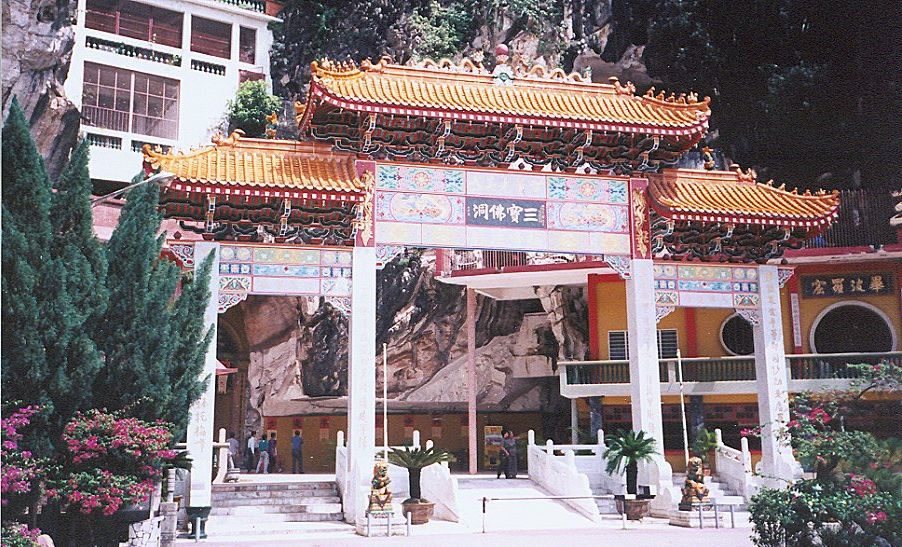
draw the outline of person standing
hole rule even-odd
[[[229,447],[229,457],[228,468],[231,469],[237,467],[235,462],[237,462],[239,457],[240,445],[239,441],[235,437],[234,432],[230,432],[226,442],[228,443]]]
[[[303,453],[302,455],[303,440],[299,430],[295,430],[291,440],[292,460],[292,474],[304,474],[303,465]]]
[[[500,446],[499,444],[498,462],[496,466],[496,479],[499,479],[503,471],[507,475],[507,457],[508,457],[506,449],[504,445],[504,440],[508,437],[509,431],[505,428],[502,432],[502,438]]]
[[[513,479],[517,478],[517,458],[518,456],[517,441],[512,431],[508,431],[507,436],[502,439],[502,446],[507,455],[507,460],[505,470],[505,477],[508,479]]]
[[[245,466],[248,472],[256,470],[257,462],[256,458],[258,449],[258,442],[255,431],[251,431],[250,435],[247,440],[246,447],[246,458]]]
[[[268,445],[268,449],[270,464],[270,472],[274,472],[278,473],[282,471],[279,458],[278,457],[276,433],[271,433]]]
[[[262,473],[264,474],[269,472],[269,442],[266,437],[264,432],[261,439],[257,444],[258,460],[256,471],[258,474]]]

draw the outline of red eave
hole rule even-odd
[[[310,122],[308,114],[316,106],[311,99],[321,99],[336,107],[354,111],[424,117],[431,117],[499,123],[505,123],[609,131],[619,131],[666,136],[689,136],[703,133],[708,127],[707,119],[693,125],[679,129],[660,125],[647,125],[610,122],[596,122],[540,116],[516,116],[468,111],[459,111],[426,107],[415,107],[392,105],[385,105],[349,99],[337,96],[315,82],[311,82],[311,98],[308,102],[308,109],[301,123],[302,132]]]
[[[363,193],[355,192],[341,192],[314,190],[295,188],[288,189],[272,186],[252,185],[254,186],[236,184],[228,182],[200,181],[188,181],[180,179],[172,182],[169,189],[193,193],[240,196],[247,197],[269,197],[314,200],[362,202],[365,197]]]
[[[460,277],[507,273],[537,272],[600,268],[609,268],[608,264],[601,260],[563,263],[510,266],[498,268],[483,268],[477,269],[455,270],[450,273],[449,277]]]

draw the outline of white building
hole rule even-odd
[[[208,141],[224,119],[227,101],[233,98],[240,82],[262,78],[269,83],[269,53],[273,39],[266,25],[278,19],[265,13],[276,11],[263,0],[157,0],[152,3],[128,0],[79,0],[75,30],[76,36],[69,75],[65,85],[67,96],[81,109],[83,133],[92,145],[90,168],[93,180],[116,186],[128,181],[140,168],[142,160],[140,150],[144,143],[185,149]]]

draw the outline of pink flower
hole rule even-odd
[[[883,511],[879,511],[875,513],[869,513],[867,516],[867,523],[872,525],[878,522],[883,522],[887,520],[887,514]]]

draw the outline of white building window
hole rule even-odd
[[[87,28],[160,44],[181,49],[183,18],[182,13],[137,2],[112,0],[87,0],[85,22]]]
[[[86,62],[82,98],[82,112],[86,125],[90,126],[175,140],[178,136],[179,92],[179,82],[172,79]]]
[[[231,56],[231,25],[229,24],[199,17],[193,16],[191,21],[192,25],[191,46],[191,51],[222,58],[229,59]]]
[[[250,64],[256,64],[256,30],[251,28],[244,27],[240,27],[239,38],[239,61]]]
[[[676,329],[658,329],[657,335],[658,359],[667,359],[676,358],[678,343],[678,335]],[[628,351],[628,335],[627,331],[608,331],[609,360],[625,360],[629,358]]]

